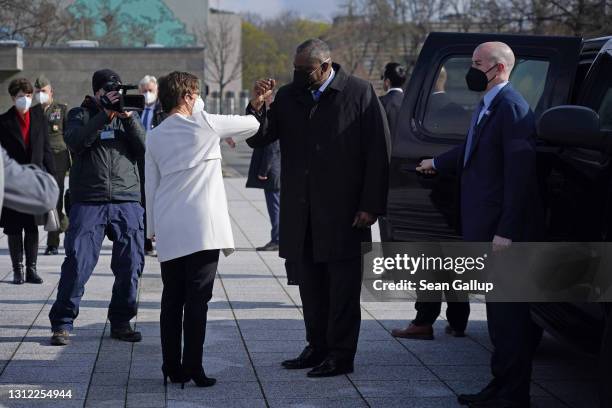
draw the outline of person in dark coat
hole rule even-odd
[[[371,242],[371,225],[385,212],[388,187],[388,129],[382,108],[371,84],[348,74],[341,66],[332,62],[330,49],[325,42],[316,39],[306,41],[297,48],[294,63],[295,70],[293,82],[279,89],[274,102],[267,111],[263,106],[248,105],[247,111],[256,114],[263,124],[257,134],[246,141],[252,147],[263,147],[279,139],[281,152],[281,170],[280,257],[286,259],[288,278],[298,281],[303,310],[308,344],[299,357],[281,363],[287,369],[313,368],[308,373],[308,377],[328,377],[352,372],[360,326],[361,242]],[[259,80],[255,86],[255,92],[264,95],[272,90],[275,80]]]
[[[277,251],[279,248],[279,225],[280,203],[280,144],[278,140],[269,145],[259,148],[254,149],[251,159],[246,187],[253,188],[263,189],[265,194],[266,203],[272,227],[271,232],[271,240],[266,245],[256,248],[257,251]],[[271,104],[272,99],[268,98],[267,104]]]
[[[64,181],[71,164],[70,154],[63,138],[64,130],[66,127],[67,109],[66,105],[55,100],[54,90],[49,80],[43,74],[35,80],[35,101],[39,103],[43,109],[48,127],[48,131],[49,143],[54,156],[55,172],[54,176],[60,189],[58,202],[56,207],[60,221],[60,230],[48,232],[47,239],[47,246],[44,255],[57,255],[60,242],[60,234],[66,231],[68,224],[68,219],[64,212]]]
[[[145,106],[140,119],[144,129],[147,133],[158,126],[168,115],[163,110],[160,102],[158,98],[158,83],[156,77],[149,75],[145,75],[139,83],[139,91],[145,98]],[[138,160],[138,168],[140,177],[141,191],[141,205],[146,209],[146,199],[144,190],[145,180],[145,169],[144,156]],[[151,239],[145,238],[145,254],[148,256],[157,256]],[[144,218],[145,236],[146,237],[147,226],[146,221],[146,211]]]
[[[422,161],[416,171],[423,173],[456,174],[459,181],[461,230],[464,241],[471,242],[491,242],[493,251],[500,251],[516,242],[536,242],[541,236],[543,215],[537,184],[535,140],[536,130],[534,114],[525,100],[509,83],[510,74],[515,64],[514,54],[508,45],[497,41],[478,45],[472,57],[472,67],[465,77],[469,90],[483,93],[482,99],[474,111],[465,143],[432,159]],[[458,395],[460,404],[476,408],[520,408],[530,406],[530,384],[536,332],[530,314],[530,304],[520,302],[508,303],[487,301],[487,320],[491,342],[494,348],[491,360],[492,381],[479,393]]]
[[[42,168],[51,174],[55,173],[53,154],[49,142],[47,125],[43,110],[40,106],[31,107],[34,88],[31,83],[25,78],[11,80],[8,90],[14,104],[9,110],[0,116],[0,144],[11,158],[20,164],[33,164]],[[6,208],[2,212],[0,223],[8,237],[9,248],[14,276],[13,283],[20,284],[26,282],[38,284],[43,282],[36,271],[39,238],[38,229],[34,216]],[[23,263],[24,251],[25,253],[25,277]]]
[[[417,291],[417,300],[415,304],[416,315],[406,328],[396,328],[392,330],[392,336],[401,338],[423,340],[434,340],[434,335],[433,325],[440,315],[443,295],[447,302],[446,316],[448,323],[445,329],[446,334],[456,337],[464,337],[469,318],[470,310],[469,301],[467,295],[451,289],[447,291],[438,291],[428,290],[423,292]],[[435,85],[434,90],[429,99],[429,109],[436,118],[434,122],[436,131],[440,131],[439,123],[455,124],[458,111],[462,114],[463,110],[460,106],[451,101],[446,92],[447,72],[443,66],[439,72]],[[458,128],[454,125],[453,129]]]
[[[404,94],[403,87],[407,77],[406,69],[400,64],[396,62],[391,62],[386,64],[384,72],[381,78],[383,81],[383,90],[387,93],[379,98],[384,108],[387,118],[391,135],[393,137],[398,115],[402,104]]]

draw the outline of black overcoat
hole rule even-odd
[[[281,169],[280,146],[278,141],[267,146],[260,148],[255,148],[253,151],[249,168],[248,177],[246,185],[247,188],[257,188],[267,190],[280,190],[280,179]],[[266,176],[267,180],[260,180],[257,176]]]
[[[41,105],[35,105],[30,110],[30,125],[29,148],[26,148],[21,132],[17,116],[16,108],[13,106],[6,112],[0,116],[0,144],[7,152],[10,157],[21,164],[33,164],[43,169],[52,174],[55,172],[53,155],[49,142],[47,122]],[[0,226],[6,228],[21,228],[26,227],[30,228],[35,226],[34,217],[30,215],[24,214],[7,208],[3,208],[0,220]]]
[[[377,215],[385,214],[388,185],[388,148],[389,132],[382,107],[370,83],[346,74],[338,64],[334,64],[335,76],[316,104],[308,90],[299,90],[291,84],[280,88],[270,108],[258,117],[263,122],[257,134],[246,140],[251,147],[262,147],[278,139],[280,143],[281,155],[280,256],[290,261],[299,262],[302,257],[306,228],[309,221],[312,229],[313,255],[315,262],[330,262],[350,259],[361,255],[361,242],[371,242],[371,229],[357,229],[351,226],[357,211],[365,211]]]

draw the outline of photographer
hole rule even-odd
[[[111,268],[115,278],[108,315],[111,325],[111,337],[125,341],[136,342],[141,340],[141,334],[132,329],[129,322],[137,314],[137,296],[138,277],[144,265],[144,245],[143,210],[140,204],[140,184],[136,162],[143,157],[145,150],[144,140],[145,132],[136,113],[122,111],[121,79],[117,73],[104,69],[94,73],[92,80],[94,97],[87,96],[81,106],[73,109],[69,113],[64,139],[74,158],[69,180],[71,197],[70,223],[65,238],[66,257],[62,266],[57,298],[49,314],[53,332],[51,343],[55,345],[66,345],[69,341],[69,335],[79,311],[79,305],[86,284],[96,265],[105,234],[113,241]]]

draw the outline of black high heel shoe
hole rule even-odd
[[[167,386],[167,381],[169,377],[172,383],[180,383],[184,384],[184,382],[189,380],[189,377],[185,374],[180,366],[174,369],[170,369],[166,366],[162,366],[162,371],[164,378],[164,386]]]
[[[206,376],[204,371],[201,367],[198,371],[192,372],[185,376],[185,380],[182,384],[182,389],[185,383],[191,380],[199,387],[210,387],[216,384],[216,378],[211,378]]]

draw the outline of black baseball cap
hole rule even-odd
[[[107,82],[117,82],[121,83],[122,82],[120,77],[117,73],[110,69],[104,69],[96,71],[93,75],[92,80],[92,84],[93,92],[95,93],[104,86]]]

